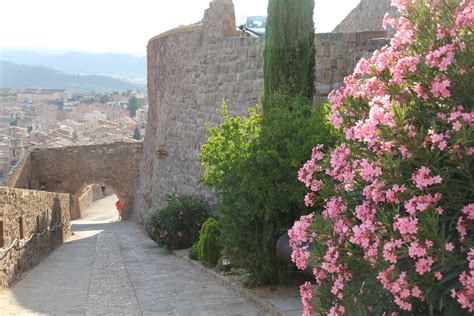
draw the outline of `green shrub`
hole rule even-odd
[[[197,241],[201,224],[211,215],[211,209],[208,202],[202,197],[194,195],[185,194],[180,196],[172,195],[168,197],[168,203],[166,207],[158,211],[150,210],[150,213],[155,213],[150,215],[149,223],[150,228],[146,228],[151,232],[150,236],[156,241],[159,246],[171,249],[181,249],[190,247]]]
[[[224,120],[220,127],[210,128],[208,142],[202,148],[200,156],[205,172],[202,181],[214,189],[220,198],[221,228],[226,233],[221,236],[221,241],[227,255],[232,256],[232,265],[246,269],[249,273],[247,284],[265,284],[278,282],[281,266],[276,258],[275,247],[279,236],[290,228],[295,219],[308,211],[302,199],[308,190],[295,178],[299,168],[307,159],[307,153],[316,143],[326,143],[330,148],[336,139],[326,120],[326,106],[319,106],[314,112],[304,98],[300,98],[295,101],[274,97],[275,102],[262,118],[255,108],[248,118],[229,117],[224,106]]]
[[[199,237],[198,246],[199,259],[207,263],[212,265],[216,265],[219,258],[220,258],[221,252],[220,238],[221,234],[219,223],[213,218],[209,218],[203,225],[201,229]]]
[[[199,258],[198,244],[193,244],[193,246],[189,249],[188,254],[189,259],[194,260],[198,260]]]
[[[157,235],[156,234],[157,220],[160,209],[156,208],[152,208],[146,213],[145,218],[145,227],[146,231],[150,238],[156,242]]]

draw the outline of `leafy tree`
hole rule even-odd
[[[138,100],[135,96],[131,96],[128,101],[128,104],[127,109],[129,110],[131,117],[135,117],[136,116],[136,112],[138,107]]]
[[[108,95],[104,94],[105,95],[101,95],[99,101],[100,103],[105,104],[109,101],[109,99]]]
[[[247,285],[253,285],[278,282],[280,266],[276,258],[275,249],[277,238],[290,228],[295,219],[307,211],[302,199],[306,192],[305,187],[296,178],[298,168],[307,159],[307,153],[315,143],[322,142],[329,143],[333,137],[324,116],[326,108],[321,105],[316,112],[310,112],[310,107],[305,98],[301,97],[290,105],[282,101],[275,103],[280,105],[269,110],[262,117],[257,108],[252,109],[249,117],[229,117],[224,103],[224,122],[218,127],[210,128],[208,142],[202,148],[200,156],[205,172],[202,181],[216,190],[221,202],[220,206],[222,231],[227,232],[221,236],[225,254],[231,255],[234,263],[246,269],[250,274]],[[291,112],[287,108],[295,108]]]
[[[325,143],[331,147],[335,142],[335,137],[327,123],[325,107],[320,106],[313,112],[311,105],[314,87],[314,72],[315,54],[314,47],[313,0],[269,0],[264,56],[264,81],[263,116],[254,108],[248,118],[229,117],[224,104],[224,121],[219,128],[210,128],[208,143],[203,146],[200,157],[205,168],[203,182],[215,189],[220,198],[220,206],[222,231],[227,232],[221,236],[225,254],[231,255],[235,264],[247,270],[246,285],[254,285],[277,282],[281,268],[276,257],[275,248],[278,237],[290,228],[292,224],[299,216],[308,212],[302,198],[307,191],[296,177],[299,167],[306,160],[308,151],[317,143]]]
[[[133,139],[137,140],[141,140],[142,137],[138,128],[137,126],[134,130],[133,137]]]
[[[314,90],[314,71],[315,59],[314,36],[314,24],[313,20],[314,0],[269,0],[266,27],[264,55],[264,96],[263,100],[264,110],[271,106],[273,96],[276,92],[283,96],[291,97],[298,96],[303,96],[312,101]]]

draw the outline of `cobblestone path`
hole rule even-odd
[[[89,217],[74,222],[72,229],[76,234],[32,270],[25,274],[24,278],[8,290],[0,290],[0,315],[236,315],[265,315],[264,313],[229,290],[193,269],[191,265],[158,247],[140,231],[132,221],[117,222],[103,215],[108,212],[116,218],[113,207],[114,196],[95,202]]]

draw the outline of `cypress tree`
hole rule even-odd
[[[137,140],[141,140],[142,137],[138,128],[137,126],[134,130],[133,137],[133,139]]]
[[[269,0],[266,27],[264,55],[264,95],[263,100],[264,110],[271,107],[272,97],[276,94],[289,98],[302,97],[312,100],[314,89],[314,73],[315,59],[313,14],[314,8],[314,0]]]

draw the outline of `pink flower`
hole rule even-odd
[[[471,267],[469,272],[465,271],[462,272],[459,278],[461,284],[461,288],[459,291],[451,290],[452,296],[454,298],[456,298],[461,307],[465,309],[469,309],[470,313],[474,311],[474,271],[472,267]],[[474,252],[471,250],[470,254]]]
[[[410,124],[409,126],[408,124],[408,135],[409,137],[414,138],[417,134],[415,126],[414,126]]]
[[[438,97],[447,98],[451,96],[451,94],[448,88],[450,87],[451,82],[449,79],[441,77],[442,76],[437,76],[432,83],[431,88],[431,93],[432,93],[434,97]]]
[[[402,193],[406,191],[406,189],[404,185],[395,185],[391,187],[393,188],[387,190],[386,193],[386,198],[388,202],[391,202],[396,204],[400,204],[400,201],[398,195],[400,193]]]
[[[442,150],[446,149],[447,145],[448,145],[446,139],[450,139],[448,134],[438,134],[433,131],[435,130],[429,129],[425,141],[425,143],[432,143],[431,150],[436,150],[434,149],[438,148]]]
[[[425,248],[421,247],[417,241],[413,242],[412,242],[409,247],[409,256],[413,258],[418,258],[426,256],[427,252]]]
[[[303,304],[304,309],[303,314],[303,316],[309,316],[313,315],[314,308],[311,303],[311,301],[313,297],[313,287],[310,282],[305,282],[304,284],[300,286],[300,290],[301,300]]]
[[[292,252],[291,257],[292,261],[296,264],[297,268],[301,270],[305,270],[308,266],[309,259],[310,257],[310,253],[307,247],[296,247]]]
[[[419,97],[425,100],[428,100],[429,98],[428,94],[427,93],[423,87],[422,87],[421,83],[416,83],[413,87],[414,90]]]
[[[439,176],[430,177],[431,170],[427,167],[424,166],[419,169],[416,170],[412,176],[412,179],[415,184],[416,187],[421,190],[429,186],[431,186],[435,184],[438,184],[442,182],[442,178]]]
[[[440,280],[443,278],[443,275],[438,271],[434,273],[435,278],[439,281]]]
[[[309,207],[313,207],[315,204],[314,200],[316,196],[314,192],[309,192],[311,193],[306,194],[304,200],[305,205]]]
[[[397,7],[397,8],[400,13],[405,14],[407,11],[407,6],[406,8],[407,2],[407,0],[392,0],[391,5]]]
[[[443,46],[434,51],[430,51],[426,57],[426,62],[428,66],[433,67],[438,67],[442,71],[447,71],[449,66],[455,62],[455,44],[451,43]]]
[[[358,160],[354,162],[354,168],[360,167],[359,173],[362,178],[366,181],[373,181],[382,174],[382,171],[379,165],[379,164],[369,162],[367,159],[361,159],[363,160]]]
[[[359,75],[364,75],[369,74],[370,70],[370,64],[366,59],[362,58],[361,58],[357,64],[354,70],[354,74]]]
[[[412,296],[418,298],[422,298],[422,293],[420,289],[418,289],[420,288],[416,286],[412,288],[411,293]]]
[[[336,218],[340,216],[340,214],[346,211],[347,207],[340,196],[333,196],[327,200],[324,207],[323,216],[328,217],[332,220],[334,221]]]
[[[449,252],[453,252],[454,248],[455,248],[453,243],[449,242],[451,243],[446,243],[445,246],[445,250]]]
[[[466,217],[470,220],[474,220],[474,203],[471,203],[463,207],[462,212],[468,216]]]
[[[458,231],[460,235],[460,240],[462,243],[467,235],[467,226],[465,222],[462,217],[459,217],[458,221],[457,222],[456,228]]]
[[[418,225],[418,218],[414,217],[399,217],[399,215],[396,215],[394,219],[394,223],[393,225],[394,229],[399,231],[402,235],[407,235],[416,234],[418,230],[417,223]]]
[[[394,264],[397,263],[397,256],[395,252],[395,250],[401,248],[403,244],[403,241],[399,239],[396,240],[392,239],[391,240],[387,242],[386,241],[384,245],[383,256],[384,260],[385,260]]]
[[[313,212],[312,214],[301,216],[299,220],[295,222],[292,228],[288,230],[288,234],[290,238],[290,245],[295,245],[295,247],[292,246],[293,250],[295,250],[296,246],[300,246],[310,240],[314,236],[310,236],[309,229],[311,226],[314,216]]]
[[[433,258],[429,256],[428,257],[419,259],[416,263],[415,266],[417,272],[421,275],[423,275],[423,274],[431,271],[431,267],[434,262]]]
[[[344,314],[345,312],[345,307],[343,305],[337,304],[333,306],[332,306],[329,311],[327,315],[330,316],[340,316]]]
[[[401,154],[404,159],[411,158],[413,155],[407,148],[405,145],[400,145],[399,149]]]
[[[462,125],[459,121],[455,121],[453,124],[453,130],[455,131],[459,131],[461,129]]]
[[[326,279],[327,278],[327,274],[321,269],[316,268],[318,267],[313,267],[312,273],[315,278],[316,283],[320,286],[322,285],[322,280]]]
[[[418,212],[422,212],[426,210],[432,205],[436,203],[441,199],[441,194],[439,193],[433,194],[435,195],[429,194],[421,196],[415,196],[404,203],[405,210],[409,213],[414,216]]]

